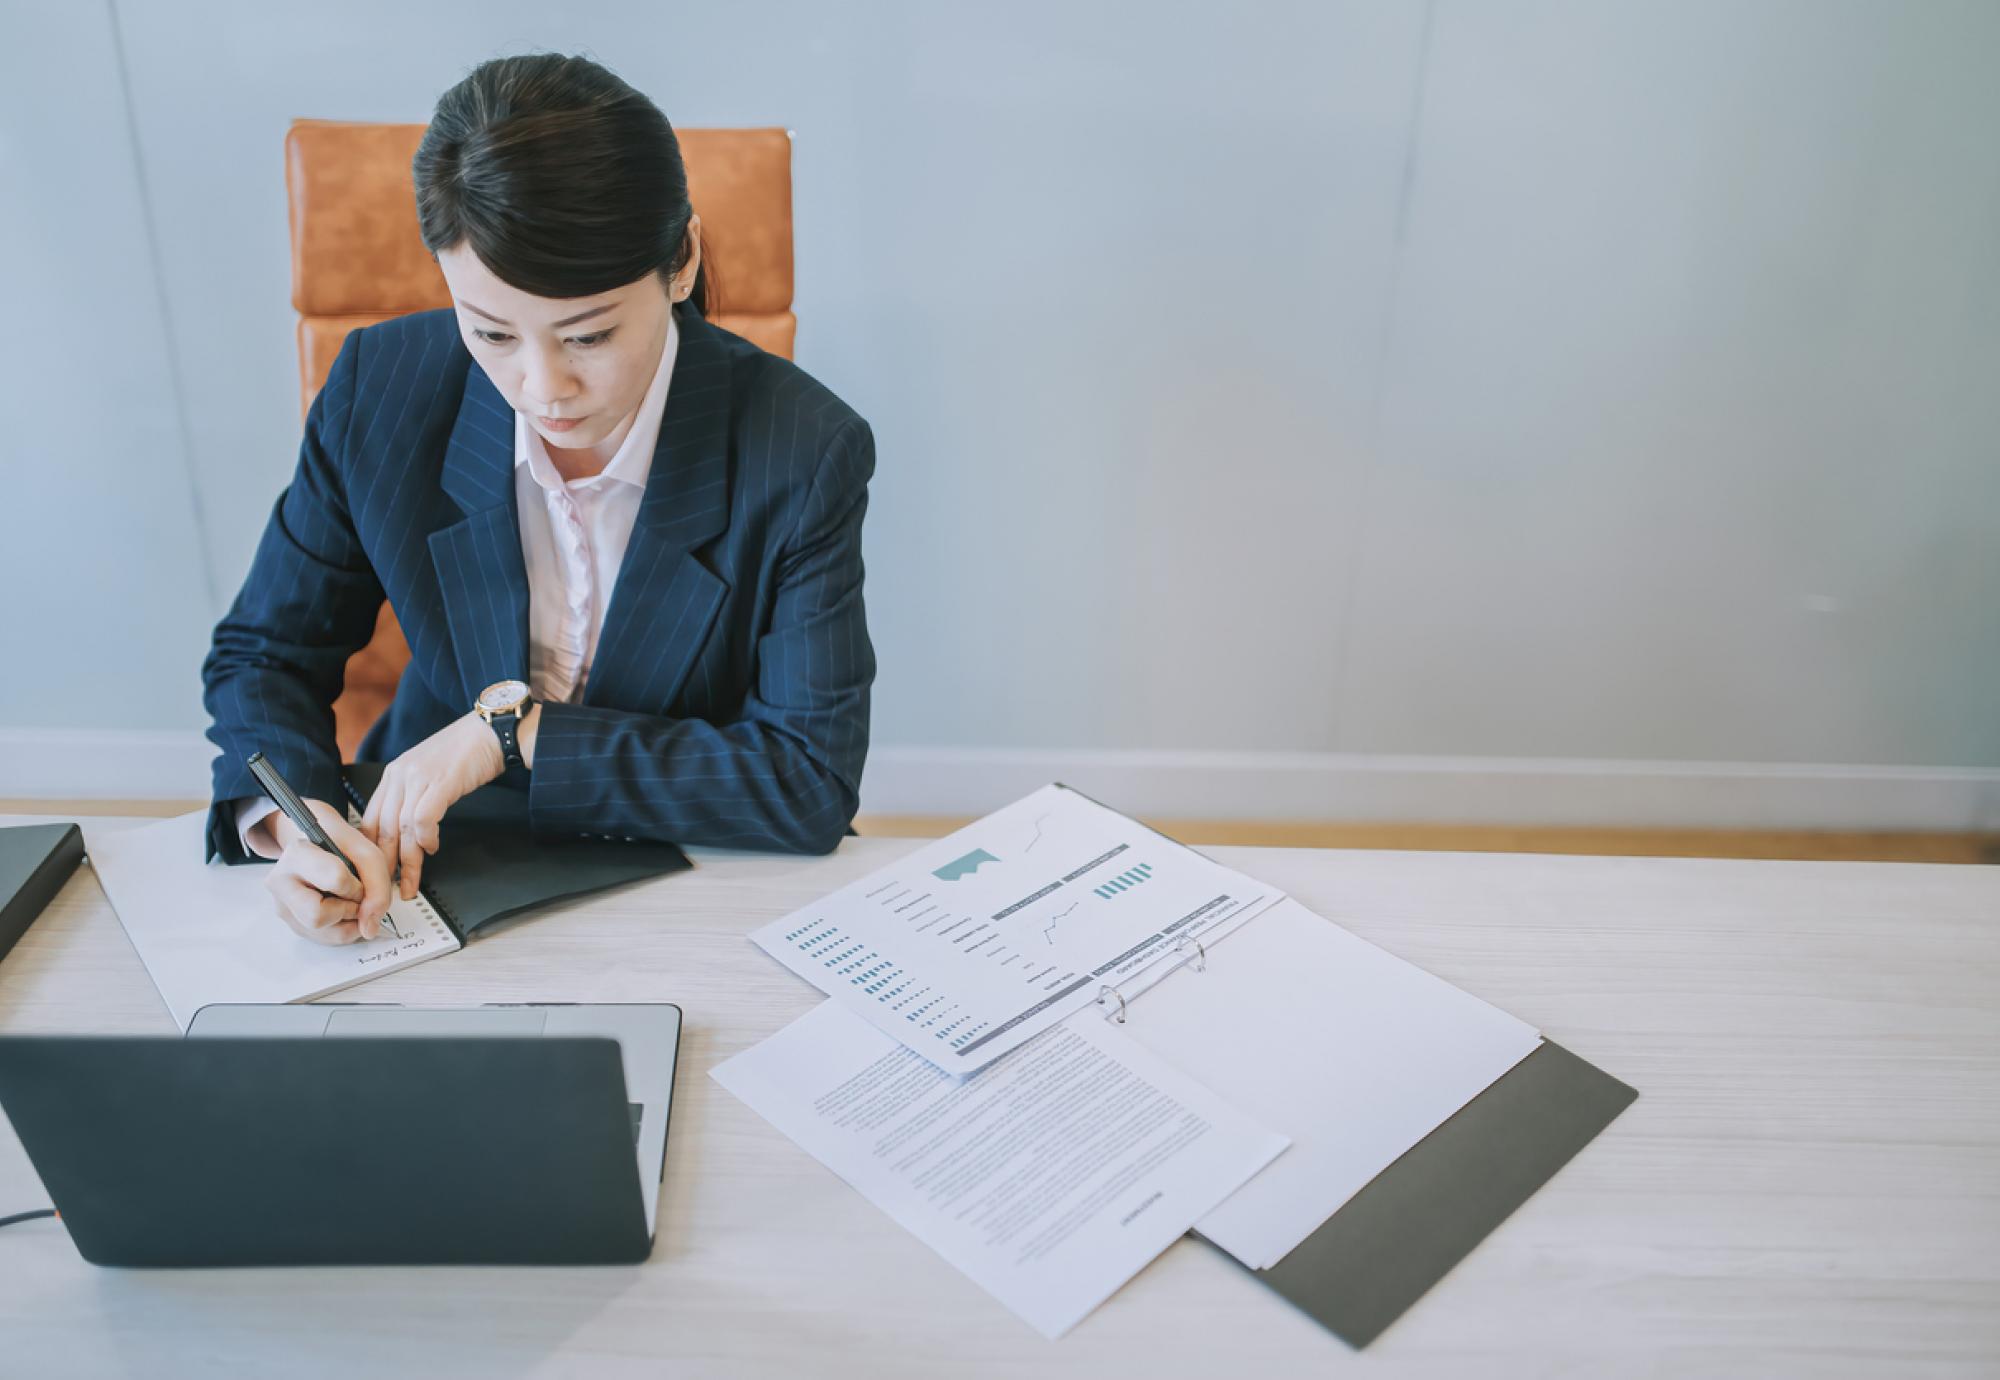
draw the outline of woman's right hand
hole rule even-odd
[[[377,937],[392,896],[390,870],[385,855],[369,838],[347,822],[343,814],[324,802],[312,798],[305,802],[333,842],[352,860],[361,877],[358,881],[338,858],[315,845],[281,812],[269,820],[282,851],[265,882],[281,918],[302,937],[321,944],[340,945]]]

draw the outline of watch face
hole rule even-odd
[[[478,705],[490,712],[503,713],[518,706],[528,698],[529,688],[521,681],[511,680],[497,683],[486,688],[478,698]]]

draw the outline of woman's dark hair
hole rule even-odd
[[[442,95],[412,162],[422,240],[434,254],[465,242],[493,274],[518,289],[541,297],[581,298],[624,286],[654,272],[668,277],[686,265],[691,208],[680,146],[667,119],[652,101],[605,68],[583,57],[532,55],[486,61]],[[706,265],[697,274],[690,301],[705,316],[710,310]]]

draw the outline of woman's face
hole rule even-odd
[[[694,261],[670,284],[654,274],[620,288],[583,298],[539,298],[504,283],[463,243],[436,255],[453,298],[461,335],[470,353],[513,409],[525,417],[547,446],[569,450],[614,447],[623,437],[656,372],[667,332],[672,302],[686,296],[693,279]]]

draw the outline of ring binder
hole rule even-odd
[[[1173,946],[1174,961],[1162,960],[1120,986],[1101,984],[1095,1004],[1106,1012],[1105,1019],[1118,1024],[1125,1024],[1128,996],[1134,999],[1164,980],[1173,973],[1190,966],[1197,972],[1205,972],[1207,968],[1206,948],[1189,934],[1181,934]],[[1115,1011],[1109,1005],[1114,999],[1117,1003]]]

